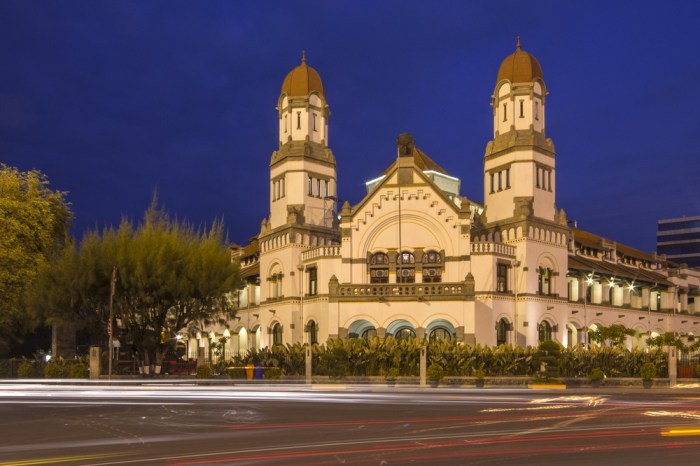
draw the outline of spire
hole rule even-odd
[[[516,51],[517,50],[521,50],[520,40],[520,36],[518,34],[517,39]]]
[[[306,64],[306,61],[305,50],[302,50],[302,64]]]

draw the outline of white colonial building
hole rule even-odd
[[[284,78],[278,102],[279,140],[270,162],[270,215],[263,220],[260,232],[246,247],[234,247],[234,258],[240,262],[247,286],[238,294],[239,315],[224,328],[211,329],[209,336],[229,335],[228,350],[234,353],[276,344],[322,342],[333,337],[399,336],[414,335],[423,338],[454,338],[468,343],[532,345],[547,339],[569,346],[586,342],[587,329],[600,325],[622,324],[639,332],[627,346],[644,345],[645,336],[673,331],[692,339],[700,333],[700,272],[570,226],[563,211],[556,206],[556,155],[553,141],[546,137],[546,88],[540,63],[517,45],[516,51],[504,59],[498,73],[493,94],[493,139],[487,143],[483,164],[484,182],[483,204],[460,195],[460,182],[416,146],[410,134],[398,135],[396,154],[386,154],[388,169],[367,184],[367,195],[355,205],[336,206],[337,180],[335,158],[329,146],[329,109],[320,75],[303,61]],[[210,342],[206,337],[190,343],[190,353]]]

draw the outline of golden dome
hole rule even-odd
[[[310,67],[306,64],[305,52],[302,52],[302,60],[301,64],[289,72],[282,83],[281,93],[290,96],[306,96],[313,92],[317,92],[325,98],[325,94],[322,82],[319,74],[314,68]]]
[[[504,59],[499,69],[497,83],[505,79],[509,80],[513,83],[533,82],[535,78],[543,79],[543,74],[541,66],[537,59],[533,56],[526,52],[521,50],[520,39],[518,36],[517,42],[516,51]]]

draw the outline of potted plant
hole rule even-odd
[[[435,363],[431,363],[427,370],[427,377],[431,387],[437,387],[443,378],[444,376],[444,370],[441,365]]]
[[[485,372],[481,369],[475,369],[473,373],[476,379],[475,383],[477,388],[483,388],[485,384]]]
[[[393,367],[389,368],[386,374],[386,379],[389,386],[394,386],[398,377],[400,373],[399,369],[396,367]]]
[[[643,380],[643,388],[651,388],[653,382],[653,378],[657,376],[657,368],[654,364],[650,362],[645,362],[640,368],[640,375]]]
[[[588,378],[592,386],[596,388],[600,386],[603,381],[605,377],[605,375],[601,368],[595,367],[597,368],[592,369],[592,370],[588,376]]]

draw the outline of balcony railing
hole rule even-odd
[[[337,284],[329,283],[330,301],[391,301],[455,300],[474,300],[474,283],[472,279],[463,282],[453,283],[425,283],[403,284]]]
[[[334,246],[325,246],[319,247],[306,251],[302,253],[302,262],[318,258],[325,257],[339,257],[341,252],[341,247],[338,245]]]
[[[471,242],[471,254],[498,254],[508,256],[515,256],[516,247],[502,243],[488,242]]]

